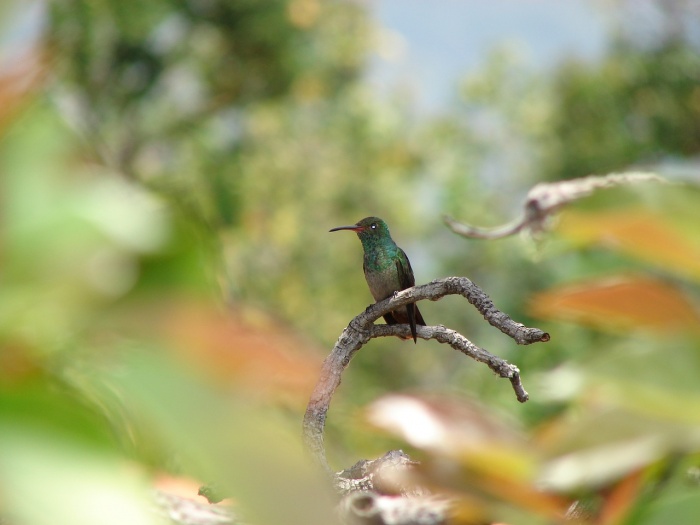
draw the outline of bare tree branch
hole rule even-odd
[[[399,497],[380,494],[373,492],[354,492],[343,499],[340,510],[342,515],[351,523],[359,525],[440,525],[447,523],[452,503],[447,497],[433,495],[413,497]]]
[[[324,362],[317,385],[311,395],[304,418],[303,431],[306,445],[323,468],[330,474],[331,470],[326,459],[323,437],[325,422],[332,397],[340,383],[342,373],[356,352],[373,338],[389,336],[409,336],[409,325],[373,325],[379,317],[403,305],[424,299],[437,300],[447,295],[462,295],[482,314],[487,321],[520,344],[549,341],[549,334],[541,330],[527,327],[514,321],[506,314],[498,310],[488,296],[477,286],[465,277],[448,277],[398,292],[391,297],[368,307],[365,311],[354,318],[342,332],[331,353]],[[423,339],[433,339],[451,346],[478,361],[486,364],[499,376],[509,379],[519,401],[526,402],[529,396],[521,384],[518,368],[476,346],[459,333],[441,326],[420,327],[416,334]]]
[[[167,519],[172,523],[176,525],[243,525],[244,522],[240,519],[232,509],[214,505],[200,503],[191,499],[185,498],[172,494],[161,491],[156,491],[154,496],[158,514]]]
[[[446,522],[453,502],[449,497],[430,493],[427,489],[417,484],[412,470],[419,464],[401,450],[391,450],[381,457],[373,460],[361,460],[351,467],[334,475],[334,483],[339,493],[343,496],[339,506],[339,511],[345,522],[356,524],[387,525],[439,525]]]
[[[666,179],[651,173],[624,173],[622,174],[610,174],[603,176],[590,176],[581,178],[550,183],[544,183],[538,184],[531,188],[527,195],[522,216],[514,221],[495,228],[485,228],[464,224],[448,216],[444,216],[443,220],[450,229],[457,234],[468,238],[487,239],[498,239],[513,235],[524,230],[528,230],[533,233],[538,233],[547,229],[547,223],[560,208],[566,204],[591,195],[596,190],[644,182],[650,182],[669,183]]]
[[[520,372],[517,366],[508,363],[502,359],[475,345],[457,331],[439,325],[427,327],[417,327],[417,336],[423,339],[434,339],[441,343],[449,344],[453,348],[476,360],[485,364],[500,377],[509,379],[511,383],[517,398],[519,402],[525,402],[530,398],[520,381]],[[406,337],[407,329],[402,325],[374,325],[371,332],[372,337],[399,336]]]
[[[383,494],[398,494],[416,496],[423,495],[428,492],[423,489],[418,488],[413,484],[409,485],[402,481],[408,478],[407,474],[420,463],[413,460],[401,450],[393,450],[388,452],[381,457],[373,460],[361,460],[349,468],[334,474],[334,484],[336,489],[342,496],[359,491],[363,492],[372,491]]]

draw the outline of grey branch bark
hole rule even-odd
[[[347,496],[341,504],[340,511],[341,515],[350,518],[348,522],[358,525],[442,525],[448,522],[450,509],[453,504],[446,497],[432,495],[412,497],[401,497],[380,494],[373,492],[356,492]]]
[[[509,223],[493,228],[485,228],[461,223],[448,216],[443,217],[444,222],[454,233],[468,238],[485,239],[498,239],[513,235],[521,231],[529,231],[535,234],[546,230],[548,222],[561,207],[574,201],[591,195],[598,190],[644,182],[669,183],[666,179],[651,173],[634,173],[611,174],[600,176],[593,175],[581,178],[548,183],[537,184],[528,192],[521,217]]]
[[[200,503],[196,501],[160,491],[155,491],[155,502],[158,514],[172,523],[176,525],[244,525],[244,522],[238,517],[234,511],[228,508],[214,505]]]
[[[462,295],[482,314],[486,321],[522,345],[549,341],[549,334],[541,330],[527,327],[514,321],[506,314],[498,310],[488,296],[477,286],[465,277],[449,277],[404,290],[385,300],[369,306],[365,311],[354,318],[342,332],[331,353],[325,360],[316,386],[311,395],[304,418],[303,427],[304,439],[307,447],[326,472],[332,473],[326,459],[323,435],[327,414],[333,394],[341,382],[341,375],[356,352],[374,337],[397,336],[410,336],[409,325],[374,325],[375,321],[384,314],[412,302],[426,299],[437,300],[447,295]],[[468,356],[487,365],[498,375],[509,380],[520,403],[527,401],[528,395],[521,383],[519,368],[475,345],[457,332],[441,326],[418,327],[417,336],[423,339],[433,339],[449,345]]]
[[[453,502],[446,496],[433,494],[412,482],[411,470],[418,464],[401,450],[394,450],[375,460],[362,460],[351,467],[336,474],[334,478],[336,489],[343,495],[339,508],[345,522],[356,524],[381,525],[440,525],[447,522]]]

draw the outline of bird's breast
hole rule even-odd
[[[365,272],[365,277],[369,288],[372,295],[376,301],[380,301],[390,296],[395,292],[400,290],[400,286],[395,263],[387,260],[386,264],[380,265],[372,265],[371,262],[366,260],[364,268]]]

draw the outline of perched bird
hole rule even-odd
[[[388,227],[382,219],[375,217],[368,217],[361,220],[356,225],[336,227],[328,231],[350,230],[356,232],[362,244],[364,252],[363,270],[371,293],[377,302],[387,298],[396,292],[415,286],[415,278],[409,261],[404,251],[398,247],[391,237]],[[416,325],[427,326],[417,306],[412,303],[391,312],[383,316],[387,324],[409,324],[414,342],[417,342]]]

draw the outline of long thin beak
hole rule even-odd
[[[342,226],[333,228],[328,231],[331,232],[342,230],[349,230],[357,232],[362,230],[363,228],[359,226],[355,225],[352,225],[348,226]]]

